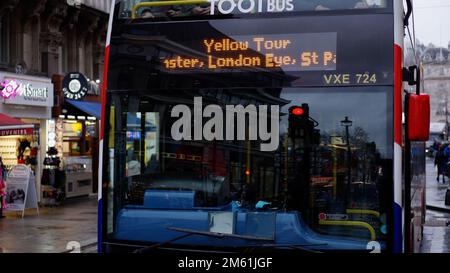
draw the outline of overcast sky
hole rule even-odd
[[[447,47],[450,40],[450,0],[413,0],[415,11],[415,20],[416,36],[421,42],[426,44],[431,43]]]

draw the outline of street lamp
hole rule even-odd
[[[341,121],[341,125],[347,127],[348,130],[348,127],[351,127],[353,122],[351,120],[350,121],[348,117],[345,117],[345,119]]]
[[[351,151],[349,139],[349,127],[351,127],[353,122],[346,116],[344,120],[341,121],[341,126],[344,126],[346,130],[346,134],[347,154],[347,186],[345,192],[345,205],[347,209],[348,196],[348,193],[350,189],[351,179]]]

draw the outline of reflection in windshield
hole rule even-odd
[[[306,10],[314,10],[318,11],[323,10],[331,10],[352,9],[360,9],[379,8],[386,7],[386,1],[384,0],[342,0],[338,1],[332,0],[299,0],[294,2],[298,3],[296,11],[297,10],[301,11]]]
[[[337,219],[370,222],[378,238],[386,233],[384,223],[379,221],[387,209],[381,201],[385,198],[386,181],[389,181],[391,150],[388,140],[389,132],[386,122],[387,92],[381,87],[352,87],[343,92],[339,89],[319,88],[284,88],[279,91],[223,90],[172,91],[168,90],[137,93],[129,96],[120,95],[124,103],[113,103],[114,112],[120,109],[126,116],[116,115],[115,126],[115,137],[120,138],[120,132],[125,131],[126,164],[119,159],[116,163],[118,170],[124,166],[127,174],[121,196],[121,206],[136,205],[148,208],[169,209],[229,208],[233,210],[262,211],[298,211],[311,228],[325,234],[345,235],[365,238],[366,232],[328,224]],[[280,107],[278,149],[271,151],[261,151],[261,144],[269,139],[249,139],[250,131],[246,128],[244,139],[237,138],[237,128],[232,138],[207,140],[195,135],[195,129],[190,130],[191,137],[180,141],[172,139],[173,125],[181,118],[172,114],[175,105],[184,105],[194,113],[194,97],[202,97],[203,103],[202,112],[210,105],[225,111],[228,105],[276,105]],[[205,117],[204,112],[199,114],[201,121],[194,119],[184,123],[184,127],[200,128],[205,134],[207,125],[215,116]],[[224,134],[232,127],[239,128],[237,118],[233,124],[225,123]],[[258,116],[258,123],[263,125],[259,119],[271,119],[270,115]],[[289,110],[299,106],[295,112],[300,116],[296,117]],[[247,112],[246,120],[250,120],[252,114]],[[370,104],[360,103],[369,100]],[[209,128],[214,131],[220,128]]]

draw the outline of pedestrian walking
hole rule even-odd
[[[441,145],[441,143],[435,139],[433,144],[432,147],[431,152],[431,156],[429,157],[434,156],[435,156]]]
[[[440,175],[442,175],[442,182],[445,183],[445,175],[447,174],[448,164],[447,166],[448,160],[448,156],[445,154],[444,149],[447,148],[443,145],[441,145],[438,150],[435,157],[434,165],[437,166],[437,177],[436,179],[438,183]]]
[[[438,151],[440,146],[441,146],[440,141],[439,143],[436,139],[433,144],[433,147],[434,151],[438,152],[436,151]]]

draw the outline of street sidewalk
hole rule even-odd
[[[91,248],[97,241],[97,197],[93,196],[72,200],[68,200],[59,207],[40,207],[40,216],[36,216],[36,209],[28,209],[25,216],[22,220],[16,212],[8,212],[4,214],[8,217],[0,220],[0,252],[9,253],[59,253],[68,251],[67,244],[72,241],[78,242],[82,250],[87,247]]]
[[[447,177],[445,177],[445,184],[442,183],[442,175],[438,183],[436,179],[437,174],[437,170],[433,163],[432,159],[427,158],[426,169],[426,181],[427,179],[426,188],[426,200],[427,208],[430,209],[450,213],[450,206],[445,206],[445,197],[446,191],[450,186],[450,179]]]
[[[450,227],[447,225],[450,220],[450,207],[445,206],[445,193],[450,183],[446,177],[446,184],[442,184],[442,180],[438,183],[436,180],[436,175],[437,171],[433,163],[433,159],[427,159],[426,166],[427,175],[426,180],[426,199],[427,205],[426,218],[423,231],[423,237],[420,252],[423,253],[450,253]]]

